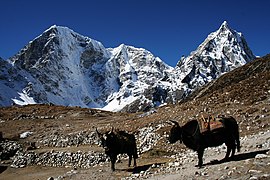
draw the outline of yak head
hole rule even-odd
[[[96,131],[100,140],[101,140],[101,143],[102,147],[106,150],[104,151],[108,151],[114,146],[116,137],[115,133],[113,131],[113,127],[112,130],[102,134],[103,133],[98,132],[97,128]]]
[[[179,140],[180,140],[181,144],[182,142],[182,129],[178,123],[178,122],[171,120],[170,121],[171,123],[169,124],[173,125],[170,131],[169,136],[169,141],[170,143],[174,143]]]

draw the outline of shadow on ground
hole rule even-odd
[[[159,166],[162,164],[166,164],[164,163],[155,163],[153,164],[148,164],[139,166],[132,168],[126,169],[122,169],[119,171],[123,171],[132,172],[134,174],[140,173],[141,171],[145,171],[149,169],[152,165]]]
[[[0,174],[5,171],[8,167],[9,166],[4,166],[0,165]]]
[[[233,157],[235,158],[231,158],[227,160],[221,159],[223,160],[214,160],[208,163],[204,164],[205,166],[208,165],[215,165],[220,164],[231,161],[240,161],[254,158],[257,156],[255,155],[262,154],[266,154],[270,149],[266,149],[268,150],[262,150],[250,152],[238,154]]]

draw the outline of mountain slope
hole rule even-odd
[[[235,103],[240,102],[244,103],[248,105],[252,105],[253,103],[262,101],[268,98],[268,102],[270,102],[269,95],[270,97],[270,54],[261,58],[257,58],[257,59],[243,66],[225,74],[220,77],[199,90],[193,93],[189,99],[200,99],[200,101],[205,101],[209,100],[213,103],[221,102],[231,102]]]
[[[109,57],[108,53],[101,43],[86,37],[84,37],[65,27],[53,26],[31,42],[15,56],[9,60],[14,66],[14,67],[26,72],[31,78],[31,90],[28,91],[28,95],[34,98],[35,102],[40,103],[52,103],[66,105],[76,105],[86,107],[87,105],[95,107],[99,107],[99,103],[104,101],[97,102],[93,101],[97,98],[99,89],[103,86],[103,82],[98,82],[98,79],[102,79],[100,71],[103,64]],[[95,84],[99,83],[99,86]]]
[[[23,71],[14,67],[13,65],[6,61],[2,59],[0,59],[0,102],[1,106],[9,106],[17,102],[12,100],[15,97],[20,97],[25,100],[25,104],[30,104],[34,103],[33,99],[27,95],[27,90],[28,82],[27,80],[29,75]]]
[[[128,111],[136,111],[139,109],[144,109],[148,107],[154,107],[152,93],[149,95],[148,91],[152,91],[152,90],[160,79],[164,78],[167,74],[171,72],[173,68],[164,63],[160,58],[156,57],[148,51],[142,48],[136,48],[131,46],[127,46],[122,44],[118,47],[113,49],[109,49],[112,54],[111,58],[106,64],[108,73],[113,74],[115,80],[112,82],[118,82],[119,90],[113,94],[107,99],[108,105],[103,108],[106,110],[112,110],[116,111],[120,110],[124,108]],[[114,86],[113,84],[110,85]]]

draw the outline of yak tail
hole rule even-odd
[[[236,137],[237,151],[240,152],[240,140],[239,135],[239,131],[237,128]]]
[[[136,159],[138,158],[138,153],[137,148],[135,135],[133,134],[131,134],[130,139],[131,137],[131,142],[133,142],[133,146],[132,144],[133,148],[133,158]]]
[[[240,142],[239,131],[239,127],[237,123],[236,124],[234,135],[237,147],[237,151],[240,152]]]
[[[136,144],[135,146],[133,158],[136,159],[138,158],[138,154]]]
[[[238,153],[239,151],[240,153],[240,140],[239,131],[239,127],[237,121],[231,116],[227,118],[228,122],[230,122],[231,125],[230,126],[232,129],[232,133],[235,140],[236,145]]]
[[[138,154],[136,142],[135,136],[133,133],[133,139],[134,141],[132,142],[135,142],[134,147],[134,153],[133,158],[137,159],[138,158]]]

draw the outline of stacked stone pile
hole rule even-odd
[[[24,167],[28,165],[38,165],[54,167],[63,167],[84,168],[88,168],[105,162],[109,160],[108,159],[103,153],[91,151],[87,152],[83,152],[79,151],[75,152],[69,152],[53,151],[52,149],[52,151],[39,154],[33,151],[25,152],[18,151],[14,157],[13,156],[13,161],[11,167],[19,168]]]
[[[15,141],[11,141],[5,140],[0,142],[0,161],[9,159],[10,157],[14,156],[17,151],[21,151],[22,149],[22,145]]]
[[[65,135],[58,133],[60,132],[55,131],[55,132],[49,135],[44,137],[39,143],[44,146],[53,147],[66,147],[70,146],[89,145],[98,144],[97,134],[95,132],[89,131],[81,131],[76,133],[72,133]]]

